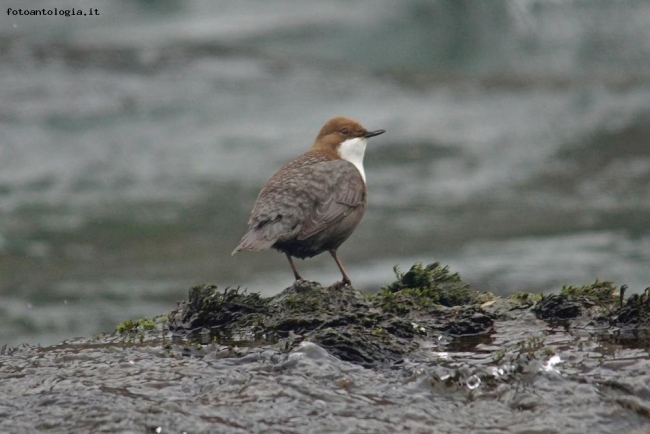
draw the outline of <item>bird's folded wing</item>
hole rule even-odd
[[[298,240],[304,240],[337,223],[359,206],[364,206],[366,194],[365,183],[355,166],[346,160],[333,160],[313,165],[311,175],[322,182],[312,184],[313,202],[305,214],[302,222],[300,231],[297,235]]]
[[[335,224],[357,207],[365,204],[365,184],[354,164],[344,160],[333,160],[320,156],[307,154],[287,165],[272,177],[268,184],[260,193],[249,220],[249,228],[235,251],[244,250],[266,250],[278,241],[303,240]]]

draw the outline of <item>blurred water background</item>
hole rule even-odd
[[[231,258],[259,189],[282,164],[306,150],[325,120],[340,114],[359,119],[368,129],[387,129],[387,133],[371,141],[365,158],[370,200],[364,221],[339,253],[355,285],[370,292],[391,281],[393,264],[408,268],[414,261],[446,263],[479,289],[504,295],[519,291],[557,291],[564,283],[588,283],[597,278],[626,283],[637,293],[650,284],[650,2],[642,0],[511,0],[475,1],[453,0],[361,0],[321,2],[245,0],[65,2],[30,0],[5,4],[14,8],[98,8],[99,16],[16,16],[0,12],[0,344],[51,344],[71,336],[110,331],[121,320],[165,313],[198,281],[244,287],[270,295],[292,284],[292,275],[283,255],[243,253]],[[328,284],[340,278],[333,261],[325,256],[296,263],[305,277]]]

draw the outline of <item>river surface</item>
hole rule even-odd
[[[391,281],[393,264],[406,268],[416,261],[447,263],[478,289],[504,295],[519,291],[555,292],[564,284],[583,284],[599,279],[627,283],[634,294],[650,284],[650,3],[642,0],[538,1],[384,0],[336,2],[273,1],[97,2],[70,0],[65,8],[98,8],[99,16],[18,16],[0,13],[0,344],[55,344],[66,338],[112,330],[119,321],[167,312],[198,282],[244,287],[268,295],[292,284],[292,275],[283,255],[243,253],[231,258],[259,189],[280,165],[307,150],[324,121],[339,114],[354,117],[369,129],[386,129],[387,133],[370,141],[364,162],[370,193],[365,219],[339,253],[355,286],[370,292]],[[326,256],[296,263],[304,276],[327,285],[340,278],[332,259]],[[59,1],[9,1],[13,9],[64,7]]]
[[[386,368],[369,369],[337,359],[317,344],[305,341],[286,354],[271,350],[235,348],[246,355],[224,359],[233,347],[217,345],[196,346],[192,352],[201,356],[183,355],[182,346],[169,346],[170,336],[145,343],[128,343],[118,336],[73,340],[45,348],[24,345],[0,354],[0,414],[3,432],[16,434],[40,432],[175,433],[343,433],[356,434],[401,433],[551,434],[617,433],[642,434],[650,432],[649,374],[648,345],[641,340],[600,339],[565,327],[550,327],[527,311],[519,319],[497,323],[495,333],[481,338],[450,339],[441,335],[437,343],[425,345],[408,357]]]

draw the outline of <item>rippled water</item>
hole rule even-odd
[[[239,358],[222,358],[228,347],[210,344],[193,350],[199,357],[181,356],[181,347],[162,348],[159,340],[135,346],[110,337],[102,342],[78,340],[43,349],[25,346],[9,354],[0,354],[0,416],[5,417],[2,427],[10,432],[190,432],[194,433],[213,432],[355,433],[434,432],[463,433],[645,433],[650,426],[648,400],[648,349],[634,347],[621,341],[596,339],[562,327],[552,328],[529,313],[516,320],[498,323],[495,334],[478,339],[467,338],[424,345],[414,355],[386,369],[367,369],[337,359],[316,344],[305,341],[287,355],[271,351],[253,351]]]
[[[292,277],[281,254],[228,256],[241,235],[258,189],[279,166],[308,147],[325,119],[341,114],[356,117],[368,128],[384,128],[389,132],[373,141],[365,159],[371,199],[365,219],[340,254],[355,284],[371,291],[390,280],[392,265],[435,260],[450,264],[478,288],[504,294],[522,290],[553,291],[563,284],[612,279],[638,292],[650,284],[650,84],[650,5],[643,1],[405,1],[355,1],[337,4],[288,1],[196,2],[140,2],[103,4],[98,17],[0,17],[0,291],[2,295],[0,343],[54,343],[66,337],[112,329],[119,320],[168,311],[192,284],[203,281],[242,286],[268,294],[289,285]],[[329,283],[339,276],[329,257],[297,264],[307,277]],[[61,7],[52,2],[26,1],[15,7]],[[85,2],[71,1],[69,7],[86,7]]]

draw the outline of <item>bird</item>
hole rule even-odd
[[[304,280],[298,272],[292,258],[309,258],[328,251],[336,263],[342,275],[341,285],[351,285],[351,281],[337,255],[337,249],[352,234],[364,215],[367,199],[366,175],[362,164],[368,139],[383,134],[385,130],[369,131],[354,119],[339,116],[331,119],[324,124],[308,151],[286,164],[272,176],[260,192],[251,212],[247,230],[232,255],[240,251],[265,251],[272,248],[286,255],[296,281]]]

